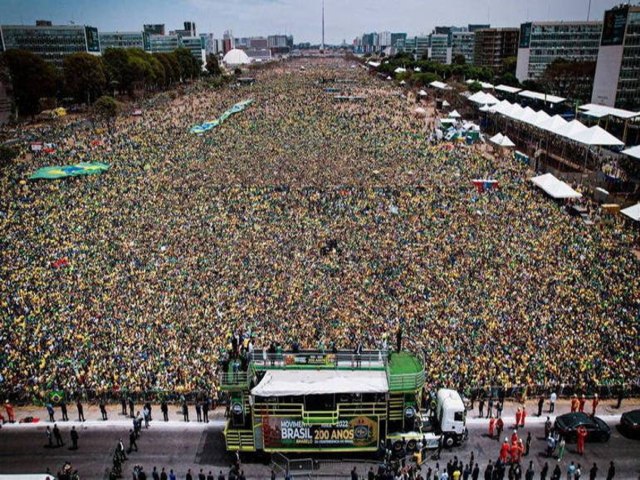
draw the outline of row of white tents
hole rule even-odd
[[[538,128],[589,146],[623,147],[624,143],[599,126],[588,127],[577,120],[567,121],[558,115],[551,116],[542,110],[536,111],[529,107],[523,107],[517,103],[511,103],[505,100],[499,102],[493,95],[482,92],[477,92],[468,99],[483,106],[479,110],[484,112],[497,113],[503,116]]]

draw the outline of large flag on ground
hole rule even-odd
[[[108,170],[111,166],[108,164],[95,162],[91,163],[83,163],[85,162],[74,165],[43,167],[29,177],[31,179],[54,179],[63,178],[71,176],[98,174]]]
[[[193,126],[190,130],[190,134],[191,133],[201,134],[206,132],[215,128],[225,121],[234,114],[239,113],[246,109],[246,108],[255,101],[252,99],[248,99],[237,103],[223,113],[218,119],[205,122],[201,124]]]

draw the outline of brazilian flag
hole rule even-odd
[[[63,401],[65,397],[64,392],[60,390],[52,390],[51,392],[50,390],[48,397],[50,402],[54,404],[57,404]]]
[[[33,179],[53,179],[64,178],[72,176],[99,174],[109,169],[111,165],[97,162],[89,163],[84,162],[75,165],[63,166],[56,166],[44,167],[38,170],[28,178]]]

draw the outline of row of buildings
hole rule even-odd
[[[284,35],[271,35],[267,37],[234,38],[231,32],[226,32],[221,40],[210,33],[197,34],[196,23],[189,21],[183,23],[184,28],[167,32],[164,24],[145,24],[141,31],[125,31],[103,32],[92,26],[80,25],[53,25],[50,21],[40,20],[34,25],[0,25],[0,51],[15,49],[27,50],[58,66],[62,65],[64,57],[77,52],[84,52],[99,55],[109,48],[139,48],[151,53],[170,52],[180,48],[187,48],[196,59],[204,63],[206,55],[224,53],[234,48],[246,50],[249,57],[267,59],[274,55],[287,54],[293,47],[293,37]]]
[[[515,75],[519,81],[538,80],[553,61],[557,59],[580,62],[595,62],[596,68],[593,83],[592,103],[627,108],[640,108],[640,6],[625,4],[606,11],[602,21],[539,22],[522,23],[519,28],[493,28],[488,25],[469,25],[465,27],[436,27],[430,35],[409,37],[404,33],[390,34],[386,32],[366,34],[354,39],[353,46],[355,53],[383,53],[390,55],[400,52],[410,52],[417,58],[425,58],[449,65],[464,56],[465,63],[492,68],[498,72],[503,69],[507,58],[517,58]]]

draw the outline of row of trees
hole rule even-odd
[[[0,69],[7,69],[13,89],[13,95],[19,115],[36,115],[40,110],[40,100],[47,97],[70,98],[77,102],[91,104],[103,94],[111,93],[115,96],[117,92],[132,95],[137,91],[147,91],[170,87],[175,84],[197,77],[201,74],[201,63],[195,59],[188,49],[181,48],[169,53],[149,53],[142,49],[107,49],[101,57],[85,53],[75,53],[64,58],[63,65],[61,70],[46,62],[40,57],[30,52],[22,50],[8,50],[0,56]],[[216,59],[207,57],[207,66],[214,75],[220,75],[220,69]]]
[[[495,72],[490,68],[466,64],[464,56],[460,55],[455,56],[451,65],[447,65],[437,62],[426,60],[414,60],[413,55],[409,53],[400,53],[392,57],[385,59],[378,71],[384,74],[393,76],[395,71],[399,67],[406,68],[408,72],[394,76],[400,80],[404,80],[414,85],[419,86],[427,85],[435,80],[449,80],[454,79],[460,81],[469,79],[507,85],[520,88],[549,93],[573,99],[582,102],[588,101],[590,97],[595,73],[595,62],[589,62],[571,61],[560,58],[549,64],[543,75],[537,81],[527,80],[520,83],[515,75],[517,59],[513,57],[505,58],[501,72]],[[469,86],[472,92],[481,89],[480,83]],[[416,72],[417,67],[420,71]]]

